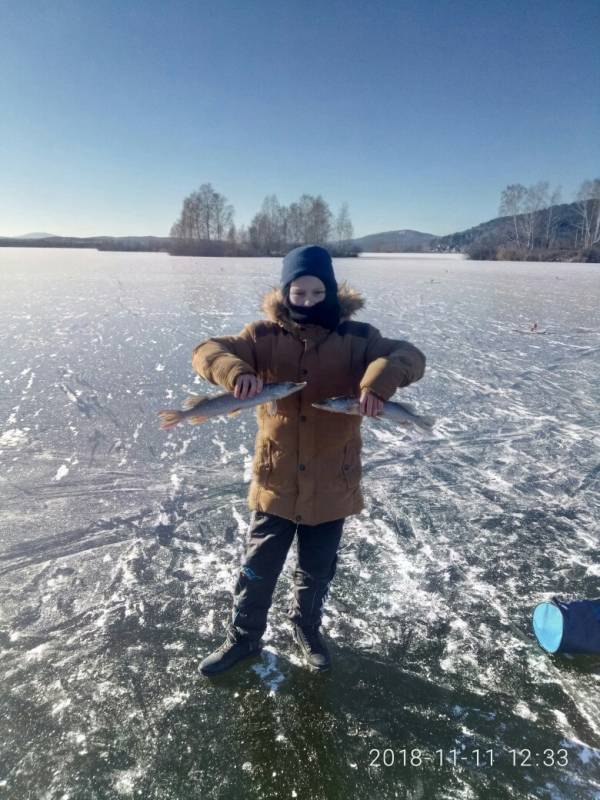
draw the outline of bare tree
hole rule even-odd
[[[265,197],[261,209],[253,218],[249,230],[250,238],[253,245],[261,251],[269,253],[280,252],[286,243],[287,233],[287,209],[280,204],[275,194]]]
[[[335,234],[337,241],[347,241],[353,238],[353,226],[350,218],[348,204],[344,201],[340,209],[334,225]]]
[[[302,194],[297,204],[300,227],[300,231],[299,244],[305,244],[312,243],[312,236],[310,219],[314,198],[313,196],[306,194]]]
[[[216,239],[221,240],[225,239],[226,231],[230,229],[233,222],[234,211],[233,206],[227,203],[225,197],[217,192],[213,192],[212,199],[212,214],[213,226],[212,230]]]
[[[250,241],[258,251],[268,253],[271,251],[271,235],[270,224],[267,216],[259,211],[253,218],[248,229]]]
[[[304,194],[297,201],[292,203],[287,208],[279,203],[276,195],[269,195],[264,199],[261,209],[253,218],[249,228],[249,235],[253,246],[262,252],[277,253],[290,246],[314,243],[325,244],[330,238],[333,226],[333,215],[327,203],[321,195],[315,196]],[[345,232],[352,235],[352,230],[346,206],[346,217]]]
[[[304,193],[297,202],[293,202],[285,212],[285,233],[284,240],[287,245],[292,244],[297,245],[313,243],[325,243],[329,238],[333,216],[327,204],[320,195],[316,197]]]
[[[248,229],[243,225],[236,229],[236,240],[239,244],[244,245],[249,244],[250,240]]]
[[[329,239],[331,231],[333,216],[326,201],[319,195],[316,197],[304,194],[300,199],[300,207],[303,213],[304,230],[303,243],[325,244]]]
[[[526,239],[526,245],[528,249],[533,249],[535,244],[536,227],[540,216],[540,211],[546,207],[548,203],[549,184],[546,182],[539,182],[526,188],[525,194],[523,200],[523,211],[522,216]]]
[[[212,185],[209,183],[200,185],[199,190],[191,195],[195,214],[196,228],[196,234],[194,238],[211,239],[211,233],[214,228],[213,215],[213,195],[214,191]]]
[[[214,190],[210,183],[204,183],[197,190],[184,199],[182,211],[178,220],[171,228],[171,236],[193,239],[220,240],[224,239],[226,232],[233,222],[234,210],[232,205],[227,204],[225,197]]]
[[[193,194],[185,198],[180,217],[178,221],[173,227],[171,235],[176,235],[182,238],[186,238],[191,239],[196,238],[200,238],[199,228],[198,207],[197,199]]]
[[[269,232],[269,244],[270,248],[276,251],[280,251],[285,244],[287,236],[287,209],[280,204],[277,195],[273,194],[268,196],[264,199],[261,211],[265,216],[268,222]]]
[[[264,198],[260,211],[256,213],[247,229],[242,227],[237,231],[233,222],[234,210],[223,195],[215,191],[210,183],[205,183],[184,199],[182,210],[178,220],[172,225],[170,235],[178,238],[226,241],[230,249],[237,243],[247,250],[252,249],[262,253],[279,253],[286,247],[313,243],[326,244],[334,231],[340,239],[351,240],[353,233],[347,202],[343,204],[336,220],[323,196],[304,194],[288,207],[281,204],[274,193]]]
[[[286,221],[287,244],[299,245],[303,240],[304,228],[302,210],[298,202],[292,202],[287,210]]]
[[[576,211],[580,218],[578,229],[581,235],[581,242],[582,246],[588,248],[600,242],[600,177],[593,180],[587,180],[582,183],[576,195]]]
[[[515,240],[517,245],[520,246],[519,224],[518,217],[523,211],[523,205],[527,192],[526,187],[521,184],[513,184],[508,186],[502,191],[499,212],[499,216],[512,216],[513,218]]]
[[[499,210],[500,216],[511,216],[514,232],[513,237],[518,247],[525,246],[529,249],[533,249],[536,245],[550,247],[556,235],[557,218],[554,207],[560,202],[561,188],[557,187],[552,193],[548,181],[541,181],[527,187],[522,184],[510,184],[502,192]],[[541,213],[546,210],[545,214]]]
[[[557,186],[547,200],[545,220],[545,248],[551,248],[554,244],[556,235],[557,223],[556,207],[561,201],[561,187]]]

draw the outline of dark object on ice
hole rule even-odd
[[[303,627],[293,624],[293,635],[294,639],[303,653],[308,665],[312,670],[319,671],[324,671],[329,669],[331,665],[331,661],[329,653],[325,644],[320,635],[318,627]]]
[[[539,643],[545,650],[551,653],[559,652],[568,653],[600,654],[600,599],[586,600],[562,601],[555,597],[549,602],[540,603],[535,609],[533,615],[533,628]]]
[[[207,675],[211,675],[224,672],[232,667],[240,660],[259,654],[262,649],[262,643],[248,639],[240,641],[235,641],[228,636],[223,644],[201,662],[199,669],[202,674]]]

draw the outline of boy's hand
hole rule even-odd
[[[253,397],[262,391],[263,385],[263,381],[261,377],[250,374],[242,374],[237,377],[234,390],[234,396],[239,399],[244,399]]]
[[[378,415],[383,409],[384,401],[367,389],[363,389],[360,398],[360,408],[361,414],[371,416],[373,417]]]

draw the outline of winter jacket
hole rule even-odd
[[[250,373],[262,377],[264,383],[284,381],[308,381],[304,389],[277,401],[277,415],[269,416],[263,404],[256,407],[258,425],[250,486],[247,497],[248,507],[309,525],[313,525],[359,513],[365,507],[361,489],[361,415],[347,415],[314,408],[311,403],[335,396],[352,395],[359,397],[363,389],[369,389],[383,400],[389,399],[396,390],[420,379],[425,371],[425,355],[408,341],[385,338],[373,325],[349,319],[366,304],[363,297],[344,282],[337,287],[342,316],[337,329],[332,331],[315,324],[301,325],[290,319],[280,288],[276,287],[264,294],[261,308],[267,318],[246,324],[238,336],[215,336],[200,343],[193,349],[192,366],[200,376],[232,393],[239,374]]]

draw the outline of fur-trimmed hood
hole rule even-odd
[[[288,330],[295,333],[299,331],[301,326],[290,317],[289,312],[285,304],[281,287],[273,287],[262,298],[261,309],[269,321],[276,322]],[[338,285],[337,295],[340,306],[340,323],[352,317],[356,312],[364,307],[366,301],[359,291],[351,288],[345,281]],[[321,326],[308,324],[302,327],[322,330]]]

